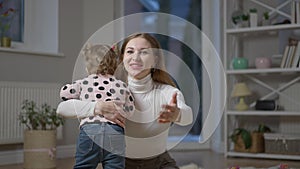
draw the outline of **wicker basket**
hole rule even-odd
[[[250,148],[246,149],[242,138],[241,135],[238,136],[237,141],[234,145],[234,151],[239,152],[244,152],[255,153],[259,153],[264,152],[264,138],[263,133],[253,132],[251,134],[252,144]]]
[[[299,155],[300,153],[300,135],[291,134],[273,133],[266,133],[264,134],[265,142],[265,151],[266,153],[275,154],[282,154],[295,155]]]
[[[56,167],[56,148],[55,150],[56,144],[56,130],[26,130],[24,134],[24,161],[23,168],[26,169],[55,169]]]

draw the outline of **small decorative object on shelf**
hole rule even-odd
[[[244,14],[240,17],[242,17],[242,27],[249,27],[249,14]]]
[[[249,89],[246,84],[241,82],[242,83],[239,83],[235,84],[234,88],[232,92],[232,97],[239,97],[239,103],[235,105],[235,109],[241,111],[248,110],[248,106],[249,107],[246,103],[245,104],[244,97],[251,95],[251,91]]]
[[[235,142],[234,143],[234,150],[238,152],[261,153],[262,152],[264,152],[264,145],[265,147],[264,140],[264,133],[271,132],[271,129],[267,126],[263,124],[260,124],[257,130],[251,132],[243,128],[236,128],[230,136],[231,141]]]
[[[233,26],[237,28],[241,26],[242,21],[242,17],[241,17],[243,14],[243,12],[239,10],[236,11],[235,11],[231,14],[231,18],[232,20]]]
[[[255,60],[255,65],[257,69],[262,69],[271,68],[271,66],[272,62],[270,57],[257,57]]]
[[[248,67],[248,60],[247,58],[237,57],[233,59],[232,62],[233,69],[247,69]]]
[[[8,7],[7,2],[7,0],[5,0],[0,3],[0,29],[1,43],[1,47],[11,47],[11,39],[9,35],[8,30],[10,29],[11,25],[11,24],[13,20],[16,15],[17,11],[14,8]]]
[[[249,27],[249,14],[246,14],[239,10],[238,10],[232,13],[232,21],[234,25],[234,27],[238,28],[243,27]]]
[[[299,155],[300,153],[299,151],[300,147],[300,135],[279,133],[266,133],[264,134],[265,144],[265,152],[271,154],[280,154],[295,155]]]
[[[250,148],[252,144],[251,133],[247,130],[243,128],[237,128],[232,132],[234,133],[230,135],[230,139],[236,144],[234,145],[238,145],[238,142],[240,142],[240,140],[243,148],[244,149],[248,149]]]
[[[256,8],[252,8],[251,10],[250,8],[250,27],[257,27],[258,20],[257,9]]]
[[[277,104],[276,100],[257,100],[255,106],[255,110],[259,110],[272,111],[276,110],[280,107]]]
[[[266,26],[271,24],[270,21],[270,19],[269,12],[264,12],[263,15],[262,22],[262,26]]]

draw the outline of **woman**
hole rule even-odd
[[[84,117],[91,116],[95,114],[100,114],[112,121],[120,125],[125,125],[126,143],[126,169],[136,169],[140,168],[147,169],[178,169],[175,162],[169,155],[166,149],[167,145],[167,140],[169,128],[171,123],[182,125],[187,125],[192,123],[192,113],[191,108],[186,105],[182,93],[175,87],[174,83],[166,72],[164,60],[159,43],[155,38],[148,34],[143,33],[139,33],[130,36],[125,39],[121,48],[121,55],[120,57],[121,63],[118,76],[127,77],[128,86],[132,93],[135,99],[135,106],[136,110],[130,118],[126,120],[115,110],[113,102],[101,102],[89,103],[75,100],[60,103],[57,112],[65,116],[74,116],[73,112],[77,111],[77,117]],[[73,107],[73,111],[70,111],[71,107]],[[125,72],[126,75],[120,72]]]

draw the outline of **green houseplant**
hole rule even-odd
[[[24,124],[27,128],[29,130],[53,130],[60,126],[64,124],[64,122],[63,117],[59,116],[56,112],[56,109],[52,108],[48,104],[44,103],[39,108],[37,105],[34,101],[24,100],[22,104],[21,111],[19,115],[19,119],[21,124]]]
[[[233,15],[231,19],[232,19],[233,24],[237,27],[248,27],[249,25],[249,14],[245,13],[244,13],[241,11],[236,11],[236,12],[231,15]]]
[[[24,169],[29,169],[33,168],[38,169],[49,169],[56,168],[56,158],[55,160],[56,152],[56,128],[63,125],[64,121],[62,117],[57,114],[55,109],[45,103],[38,107],[34,101],[24,100],[21,107],[21,111],[19,115],[19,119],[20,123],[25,125],[26,129],[24,132],[24,161],[23,165]]]
[[[270,12],[264,12],[263,15],[263,19],[268,20],[269,20],[269,16],[270,18],[269,13]]]
[[[269,12],[264,12],[263,15],[262,22],[262,26],[265,26],[270,25],[270,16]]]
[[[263,124],[258,125],[258,129],[252,132],[243,128],[236,128],[233,132],[229,137],[234,144],[234,149],[235,151],[246,152],[256,153],[265,151],[264,150],[264,144],[263,133],[267,132],[271,132],[271,129],[267,126]]]
[[[241,16],[242,20],[242,27],[249,27],[249,14],[244,14]]]
[[[230,139],[236,144],[237,144],[238,138],[241,137],[245,146],[245,149],[249,149],[251,147],[252,143],[251,137],[251,133],[247,130],[243,128],[237,128],[232,132],[234,133],[230,135]]]

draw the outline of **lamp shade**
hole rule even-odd
[[[238,97],[247,96],[251,95],[251,92],[245,83],[238,83],[234,86],[231,96],[234,97]]]

